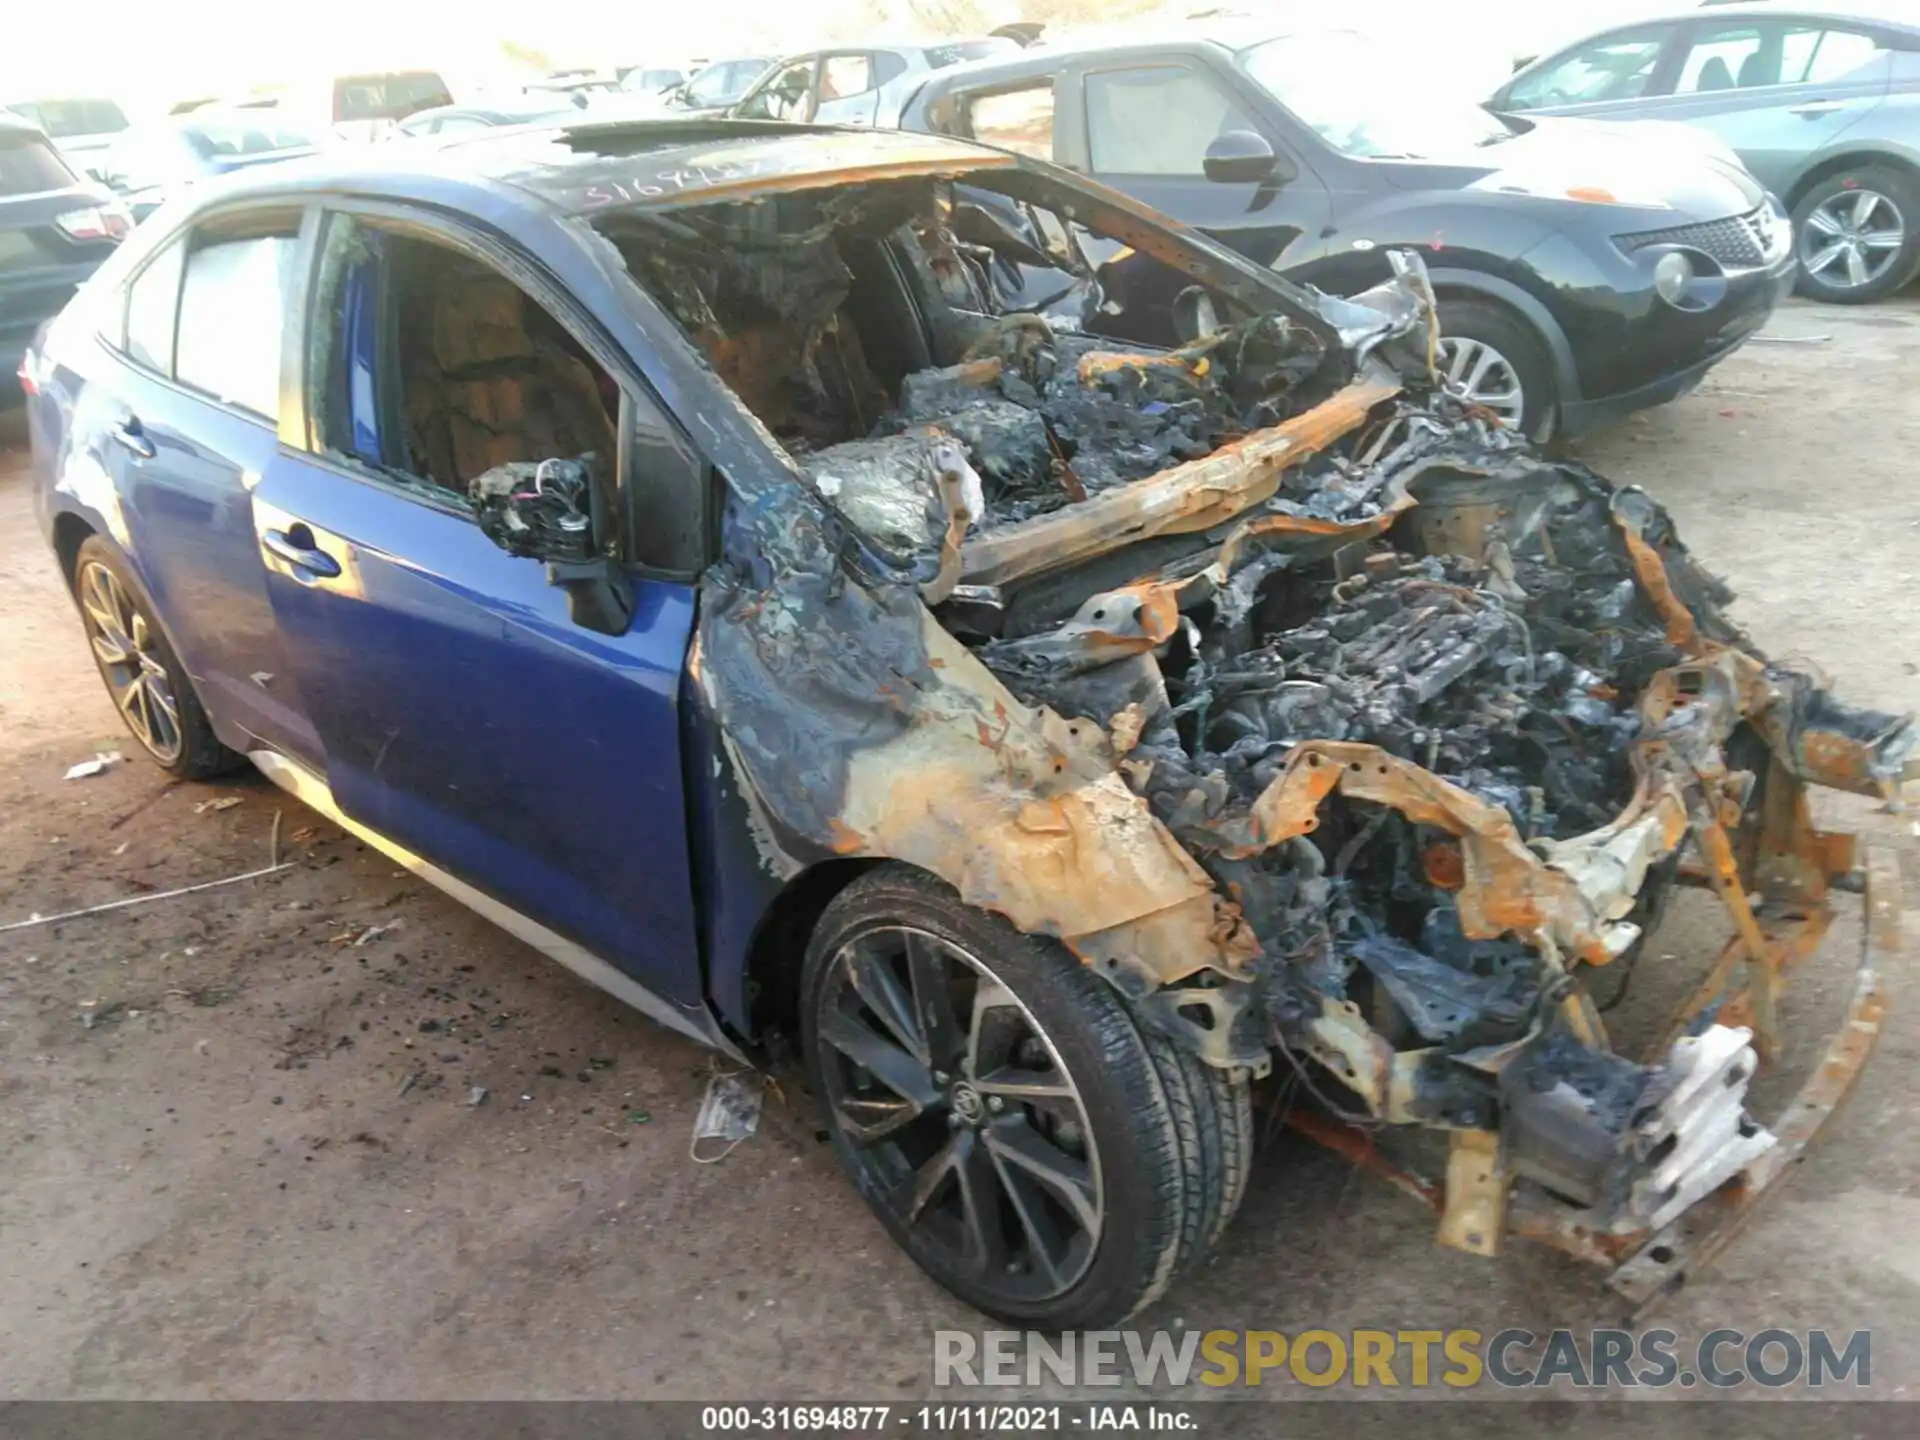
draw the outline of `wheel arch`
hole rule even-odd
[[[877,857],[834,857],[813,864],[788,879],[759,916],[748,945],[743,968],[752,1034],[757,1039],[771,1033],[797,1034],[801,974],[809,941],[822,915],[835,898],[859,877],[883,865],[904,863]]]
[[[1844,171],[1871,166],[1880,166],[1900,172],[1915,186],[1920,188],[1920,163],[1914,157],[1883,149],[1859,148],[1822,158],[1794,180],[1782,202],[1791,213],[1816,186]]]
[[[86,540],[101,532],[82,516],[71,510],[61,510],[54,518],[52,528],[52,543],[64,578],[71,592],[77,568],[79,550]]]
[[[1573,349],[1564,331],[1547,307],[1535,296],[1512,281],[1479,271],[1447,267],[1432,267],[1429,274],[1437,299],[1460,298],[1490,302],[1509,310],[1536,332],[1545,348],[1554,373],[1556,404],[1562,406],[1582,399]]]

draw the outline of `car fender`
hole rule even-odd
[[[1920,149],[1882,134],[1872,140],[1857,138],[1857,125],[1822,149],[1805,157],[1782,197],[1783,202],[1790,211],[1806,192],[1826,176],[1846,168],[1876,164],[1892,164],[1910,172],[1920,182]]]
[[[1540,336],[1554,368],[1557,396],[1561,403],[1576,402],[1582,398],[1573,352],[1565,332],[1543,303],[1525,289],[1509,280],[1479,271],[1449,267],[1430,267],[1429,274],[1436,291],[1468,291],[1490,298],[1516,311],[1532,325]]]

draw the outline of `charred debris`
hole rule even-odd
[[[1348,1117],[1501,1133],[1506,1163],[1618,1230],[1663,1219],[1771,1143],[1739,1107],[1753,1056],[1734,1030],[1717,1040],[1716,1139],[1671,1173],[1676,1130],[1700,1125],[1682,1051],[1641,1064],[1612,1053],[1588,988],[1618,991],[1703,832],[1728,837],[1749,890],[1763,791],[1811,780],[1885,794],[1915,748],[1910,722],[1845,708],[1808,676],[1768,663],[1724,615],[1730,592],[1693,562],[1658,505],[1575,464],[1551,462],[1434,383],[1430,294],[1417,264],[1355,303],[1294,291],[1295,303],[1259,308],[1189,288],[1199,269],[1098,239],[1071,217],[1014,197],[927,180],[814,189],[628,218],[604,230],[757,421],[783,445],[830,519],[763,525],[757,580],[735,577],[702,634],[715,679],[753,723],[738,752],[789,841],[913,858],[1024,924],[1057,932],[1079,953],[1131,956],[1105,970],[1140,1010],[1218,1066],[1291,1062]],[[901,703],[892,679],[927,663],[899,597],[917,587],[938,621],[1021,703],[1097,737],[1097,755],[1198,865],[1216,894],[1193,931],[1112,925],[1090,944],[1056,911],[1006,902],[966,855],[999,844],[985,829],[916,847],[856,821],[852,753],[904,741],[958,708],[959,677],[920,670],[916,699]],[[837,719],[794,721],[786,752],[817,758],[782,803],[779,691],[816,710],[831,666]],[[819,582],[823,555],[876,597],[863,629],[828,613],[843,576]],[[845,656],[889,625],[888,656],[868,669]],[[1148,954],[1177,934],[1201,936],[1208,954]],[[1012,765],[981,786],[1050,791]],[[831,630],[803,677],[804,632]],[[726,627],[755,629],[742,661]]]

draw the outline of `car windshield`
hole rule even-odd
[[[1238,56],[1243,71],[1332,147],[1359,158],[1440,158],[1509,138],[1513,132],[1462,94],[1458,100],[1436,95],[1432,75],[1423,63],[1395,62],[1387,45],[1349,32],[1280,37],[1245,49]]]
[[[265,115],[197,119],[181,128],[184,139],[198,154],[207,159],[225,159],[313,147],[317,141],[312,133],[300,127]]]

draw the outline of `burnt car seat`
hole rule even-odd
[[[406,364],[406,424],[417,467],[439,484],[464,492],[474,477],[503,463],[596,455],[603,476],[614,461],[616,434],[592,368],[570,351],[566,337],[514,284],[489,272],[455,270],[434,284],[429,324],[408,326],[411,355]]]

